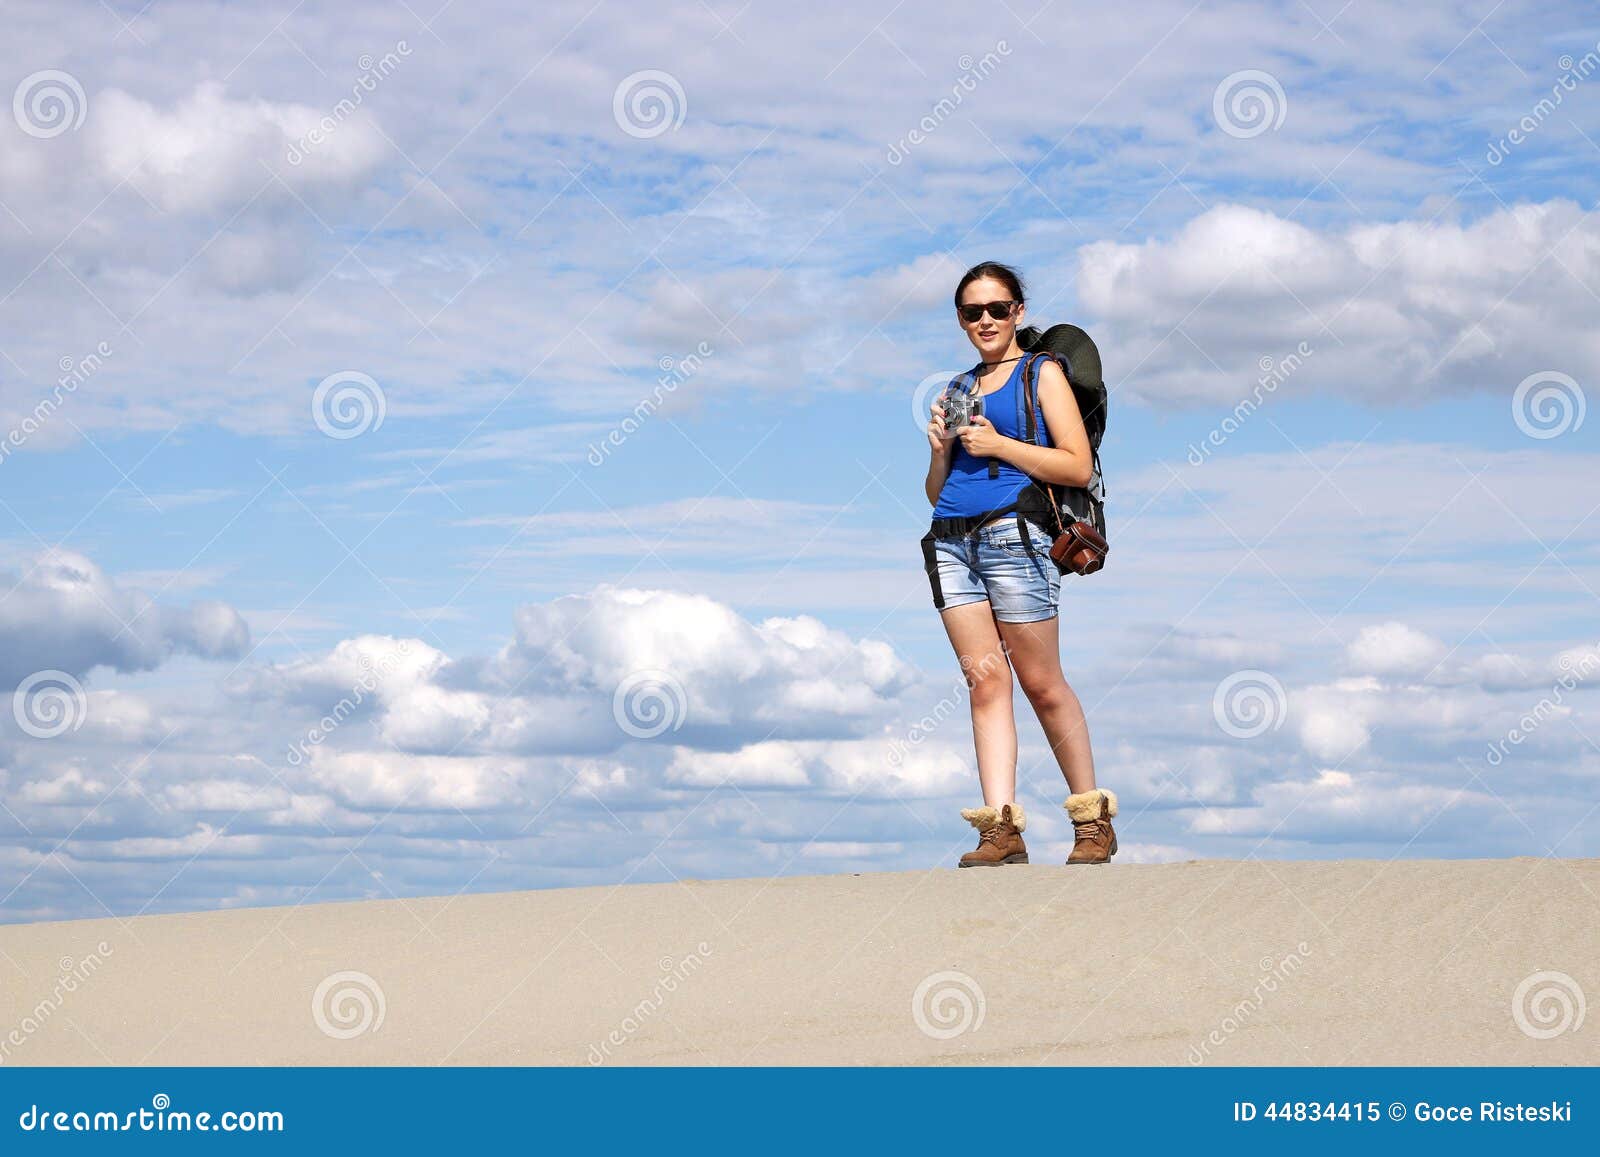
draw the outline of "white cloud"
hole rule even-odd
[[[100,779],[94,778],[76,765],[57,768],[51,778],[34,780],[21,784],[15,797],[24,803],[48,805],[72,804],[93,806],[103,798],[111,785]]]
[[[1344,760],[1367,745],[1371,734],[1369,719],[1385,691],[1373,680],[1344,682],[1328,687],[1306,689],[1296,693],[1291,714],[1297,719],[1300,738],[1306,750],[1315,758],[1326,761]]]
[[[122,586],[82,554],[58,549],[39,554],[22,572],[0,572],[0,684],[11,687],[38,670],[56,669],[80,677],[101,665],[125,672],[153,669],[175,653],[188,653],[207,658],[234,658],[244,653],[249,644],[249,631],[238,611],[222,603],[201,601],[182,608],[159,604],[142,590]]]
[[[947,798],[969,788],[975,775],[968,752],[945,741],[908,744],[888,735],[869,739],[826,741],[763,741],[726,753],[677,749],[665,772],[666,782],[691,787],[711,788],[726,784],[743,788],[808,789],[834,795],[880,799]]]
[[[129,745],[158,742],[171,725],[161,717],[157,707],[146,696],[112,689],[99,689],[87,691],[83,726],[92,734],[100,736],[109,742]]]
[[[516,638],[491,659],[453,660],[421,640],[368,635],[342,641],[327,653],[245,671],[231,681],[227,692],[241,703],[266,699],[293,706],[319,734],[308,742],[346,749],[371,744],[418,755],[555,754],[593,753],[628,744],[650,730],[652,710],[665,710],[665,739],[723,746],[764,737],[820,737],[856,733],[882,715],[912,681],[911,669],[886,642],[854,639],[808,616],[769,618],[753,624],[727,605],[701,595],[600,585],[590,592],[518,609]]]
[[[235,779],[217,778],[171,784],[162,789],[161,796],[165,803],[179,811],[189,813],[223,812],[231,815],[241,812],[260,812],[286,807],[291,799],[287,789]]]
[[[1170,863],[1194,860],[1202,858],[1194,849],[1183,845],[1124,842],[1119,837],[1119,848],[1116,862],[1129,863]],[[1072,844],[1061,844],[1058,850],[1063,856],[1071,852]]]
[[[1082,247],[1077,280],[1079,298],[1100,324],[1095,336],[1102,349],[1114,349],[1131,376],[1120,387],[1145,400],[1231,405],[1250,395],[1262,376],[1261,359],[1282,362],[1304,341],[1310,351],[1272,392],[1296,398],[1324,390],[1378,405],[1487,390],[1507,394],[1533,369],[1556,369],[1587,381],[1600,374],[1600,343],[1586,334],[1593,301],[1585,288],[1600,275],[1600,224],[1570,199],[1496,209],[1466,226],[1449,220],[1406,220],[1318,229],[1239,203],[1218,205],[1190,219],[1168,239],[1131,243],[1105,239]]]
[[[268,841],[261,836],[228,834],[203,821],[181,836],[132,837],[112,840],[74,840],[69,845],[72,856],[85,862],[114,861],[184,862],[202,854],[209,860],[256,860],[268,849]]]
[[[668,697],[680,696],[683,724],[739,735],[760,735],[775,727],[792,736],[835,734],[850,719],[868,720],[910,683],[911,670],[887,643],[872,639],[855,640],[809,616],[771,617],[753,625],[728,606],[701,595],[659,590],[639,590],[602,584],[590,593],[521,608],[517,613],[517,638],[488,673],[503,685],[520,684],[533,691],[560,688],[598,691],[607,698],[640,678],[662,685]]]
[[[769,742],[750,745],[730,753],[678,750],[666,773],[668,781],[686,786],[708,788],[726,783],[749,788],[805,788],[813,785],[807,770],[807,753],[801,746],[791,742]]]
[[[457,691],[429,685],[408,688],[392,696],[381,724],[382,737],[400,750],[414,752],[448,752],[467,742],[490,722],[494,706],[489,697],[469,691]]]
[[[336,752],[316,747],[310,762],[310,780],[342,803],[359,809],[382,811],[390,809],[478,811],[515,805],[523,800],[524,769],[521,762],[500,757],[439,757],[391,751]]]
[[[895,855],[902,851],[903,845],[897,842],[874,843],[841,841],[818,841],[803,845],[798,853],[804,859],[841,860],[875,860],[887,855]]]
[[[1346,658],[1352,669],[1358,672],[1382,676],[1427,676],[1447,654],[1447,647],[1438,640],[1403,623],[1392,621],[1364,626],[1347,648]]]
[[[1325,769],[1308,779],[1285,780],[1260,786],[1254,807],[1210,810],[1194,813],[1188,831],[1197,836],[1229,836],[1287,841],[1306,840],[1355,847],[1392,845],[1422,834],[1421,851],[1458,829],[1469,815],[1478,823],[1510,821],[1499,802],[1480,789],[1408,783],[1386,774]]]
[[[324,655],[300,658],[282,665],[266,665],[241,672],[232,689],[242,695],[272,695],[302,702],[324,702],[330,698],[364,691],[368,699],[383,702],[408,689],[427,683],[449,664],[448,657],[422,640],[383,635],[362,635],[342,640]]]
[[[167,110],[114,87],[94,95],[94,117],[87,124],[89,154],[108,187],[125,179],[164,211],[176,213],[205,212],[237,207],[270,189],[272,201],[283,199],[273,175],[303,189],[322,184],[348,185],[368,176],[384,157],[387,146],[368,115],[360,110],[299,164],[288,163],[289,149],[315,127],[326,113],[303,104],[229,98],[222,82],[201,81],[189,95]]]

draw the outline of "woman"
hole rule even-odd
[[[960,858],[960,867],[1027,863],[1024,809],[1015,799],[1017,747],[1011,674],[1015,672],[1058,759],[1070,793],[1064,804],[1077,836],[1068,864],[1106,863],[1117,848],[1111,821],[1118,808],[1114,793],[1097,788],[1083,707],[1063,676],[1059,658],[1058,611],[1060,572],[1047,553],[1055,537],[1049,515],[1030,480],[1068,487],[1088,486],[1093,468],[1091,448],[1075,398],[1059,363],[1041,355],[1036,379],[1035,422],[1048,446],[1034,445],[1017,423],[1025,353],[1016,340],[1025,312],[1023,284],[1016,270],[988,261],[968,270],[955,288],[957,318],[981,359],[964,385],[981,401],[981,412],[959,429],[946,430],[946,392],[934,402],[927,433],[932,454],[925,489],[935,511],[923,553],[935,603],[967,679],[983,806],[960,813],[979,831],[978,847]]]

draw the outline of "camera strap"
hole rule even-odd
[[[978,391],[979,381],[977,373],[977,366],[967,372],[970,382],[969,387],[964,391],[969,399],[976,400],[980,398]],[[987,474],[990,479],[997,479],[999,475],[1000,464],[998,459],[992,456],[987,459]],[[986,364],[980,361],[979,366]]]

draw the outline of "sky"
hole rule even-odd
[[[0,777],[0,920],[10,922],[637,881],[916,869],[953,861],[973,840],[958,811],[980,803],[963,683],[921,571],[928,392],[976,360],[949,307],[960,272],[985,259],[1022,269],[1033,323],[1077,322],[1097,339],[1111,393],[1103,461],[1112,552],[1103,573],[1062,581],[1062,662],[1088,713],[1099,782],[1119,794],[1119,861],[1600,855],[1598,418],[1585,413],[1600,372],[1600,21],[1586,5],[1148,3],[1106,11],[1063,3],[648,6],[616,0],[541,3],[10,2],[0,66],[0,361]],[[1063,860],[1071,844],[1060,771],[1019,693],[1019,791],[1035,861]]]

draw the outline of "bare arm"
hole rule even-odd
[[[948,476],[953,459],[955,440],[944,438],[945,423],[942,409],[937,398],[932,405],[931,418],[927,430],[930,447],[930,463],[925,482],[925,494],[931,506],[937,505],[939,495]]]

